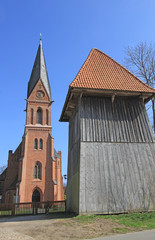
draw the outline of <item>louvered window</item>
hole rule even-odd
[[[34,112],[32,108],[31,110],[31,124],[33,124],[33,112]]]
[[[42,150],[43,148],[43,141],[44,140],[40,139],[39,144],[39,149]]]
[[[46,110],[46,123],[48,126],[48,119],[49,117],[48,110]]]
[[[37,113],[37,123],[42,124],[42,112],[41,108],[38,108]]]
[[[38,149],[38,139],[35,138],[34,143],[34,149]]]

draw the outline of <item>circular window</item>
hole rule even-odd
[[[43,91],[37,91],[37,98],[42,99],[45,95]]]

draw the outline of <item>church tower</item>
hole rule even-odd
[[[51,106],[52,102],[51,97],[51,91],[47,71],[43,50],[42,45],[41,39],[40,42],[35,60],[30,79],[28,84],[26,114],[26,122],[22,146],[23,157],[21,157],[21,161],[19,163],[19,172],[18,176],[19,184],[16,189],[16,195],[18,195],[20,199],[20,202],[27,202],[63,200],[63,188],[62,184],[61,163],[61,152],[54,149],[54,140],[52,136],[51,115]]]
[[[54,139],[52,135],[51,116],[51,106],[52,102],[51,97],[51,92],[42,45],[42,41],[40,40],[39,46],[30,78],[28,85],[26,104],[26,121],[24,135],[21,142],[15,151],[9,150],[8,159],[8,166],[0,176],[0,202],[5,203],[14,203],[50,201],[55,201],[64,200],[63,182],[61,168],[61,151],[57,152],[54,146]]]

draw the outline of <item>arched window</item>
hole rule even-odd
[[[34,168],[34,178],[37,179],[41,179],[41,169],[42,171],[41,167],[42,169],[41,164],[39,161],[37,161]]]
[[[34,112],[32,108],[31,110],[31,124],[33,124],[33,112]]]
[[[41,108],[38,108],[37,113],[37,123],[42,124],[42,112]]]
[[[43,147],[43,141],[44,140],[40,139],[39,144],[39,149],[41,149],[42,151]]]
[[[48,110],[46,110],[46,123],[48,126],[48,119],[49,115],[48,117],[49,113],[48,115]]]
[[[35,138],[34,143],[34,149],[38,149],[38,139]]]

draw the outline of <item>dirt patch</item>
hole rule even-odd
[[[71,218],[63,219],[65,218],[58,219],[54,219],[49,216],[45,216],[41,218],[38,215],[38,218],[31,218],[27,219],[21,218],[10,219],[6,221],[0,222],[0,239],[3,240],[19,240],[17,239],[24,240],[59,240],[66,239],[64,240],[88,239],[103,236],[112,235],[116,233],[122,233],[131,231],[132,229],[124,226],[120,224],[116,221],[109,219],[96,218],[88,222],[83,221],[76,218]]]

